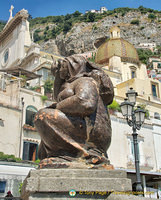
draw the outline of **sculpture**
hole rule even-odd
[[[111,142],[111,124],[108,112],[107,105],[111,104],[114,96],[113,87],[111,80],[103,71],[92,63],[88,62],[84,57],[73,55],[57,62],[53,60],[52,72],[55,77],[54,88],[54,96],[55,102],[49,107],[39,110],[35,117],[35,126],[40,134],[41,138],[41,143],[39,147],[38,155],[41,160],[40,166],[42,165],[58,163],[60,168],[61,163],[69,163],[65,166],[66,168],[71,161],[83,161],[87,164],[99,165],[101,163],[109,163],[106,152]]]

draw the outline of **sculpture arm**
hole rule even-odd
[[[99,95],[98,96],[98,91],[96,83],[93,79],[87,80],[85,79],[77,82],[75,88],[74,86],[75,95],[69,97],[58,103],[57,104],[56,108],[65,113],[68,114],[80,116],[87,116],[93,113],[96,109]]]

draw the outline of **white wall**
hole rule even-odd
[[[24,46],[27,45],[31,44],[31,41],[29,33],[28,25],[26,20],[25,20],[15,27],[15,28],[5,40],[1,43],[0,44],[0,69],[6,68],[8,67],[14,62],[18,59],[22,59],[24,57],[25,53],[25,51]],[[8,48],[9,50],[9,58],[5,65],[3,65],[3,59],[4,53]]]
[[[6,154],[14,154],[17,158],[19,154],[20,134],[20,130],[21,112],[18,110],[11,108],[0,106],[0,119],[4,120],[3,121],[3,125],[0,125],[0,152],[4,152]]]
[[[130,143],[129,145],[128,137],[132,137],[132,128],[128,126],[125,120],[119,117],[120,118],[118,118],[113,115],[111,115],[112,130],[112,140],[111,145],[108,151],[107,150],[108,154],[111,164],[113,164],[115,168],[116,167],[127,168],[127,163],[128,163],[131,152]],[[140,146],[140,153],[141,165],[146,167],[146,166],[150,167],[153,166],[155,170],[156,168],[156,161],[154,149],[153,136],[152,131],[152,127],[148,121],[148,124],[145,124],[138,133],[138,138],[141,142],[139,148]]]

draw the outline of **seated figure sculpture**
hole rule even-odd
[[[114,94],[112,82],[102,69],[96,66],[92,63],[88,61],[83,57],[77,55],[73,55],[57,62],[53,60],[52,68],[52,72],[55,78],[54,87],[54,96],[55,102],[49,107],[39,110],[35,117],[35,126],[41,137],[41,143],[39,146],[38,156],[41,161],[39,166],[41,168],[48,165],[49,166],[61,167],[62,162],[62,166],[69,167],[70,163],[84,161],[85,165],[97,165],[105,163],[108,164],[109,162],[106,152],[111,142],[111,124],[107,106],[112,103]]]

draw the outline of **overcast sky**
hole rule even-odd
[[[94,9],[99,10],[101,6],[105,6],[107,9],[112,10],[115,8],[120,7],[125,7],[136,8],[142,5],[145,7],[154,9],[161,10],[161,0],[0,0],[0,19],[3,20],[8,20],[9,16],[9,10],[11,5],[15,6],[14,7],[13,14],[14,15],[23,8],[28,10],[28,11],[32,16],[33,18],[38,17],[42,17],[54,15],[64,15],[68,13],[72,13],[76,11],[77,10],[83,13],[87,10],[89,10]]]

